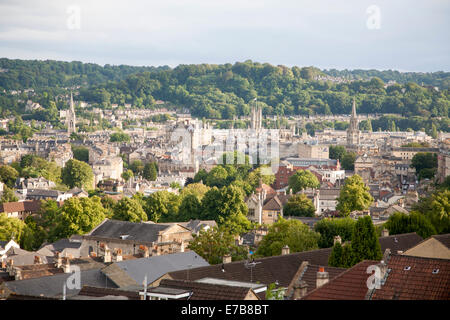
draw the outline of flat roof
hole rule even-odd
[[[213,284],[231,286],[238,287],[251,288],[256,293],[258,293],[266,290],[267,286],[263,284],[261,284],[246,282],[228,280],[213,278],[206,277],[195,281],[195,282]]]

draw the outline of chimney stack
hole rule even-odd
[[[110,263],[112,260],[111,256],[111,252],[110,249],[105,249],[104,255],[103,259],[104,263]]]
[[[34,259],[34,264],[42,264],[42,260],[40,256],[35,256]]]
[[[385,227],[382,231],[382,237],[386,237],[389,236],[389,232]]]
[[[62,260],[62,266],[64,273],[71,273],[70,262],[69,258],[65,257]]]
[[[123,261],[122,251],[123,250],[119,248],[115,248],[114,251],[115,262],[118,262]]]
[[[297,281],[294,286],[294,291],[292,299],[294,300],[298,300],[305,296],[307,293],[307,289],[308,285],[307,285],[306,281],[303,280],[298,283]]]
[[[334,244],[338,243],[337,242],[341,244],[342,244],[342,240],[340,236],[338,235],[334,237]]]
[[[282,255],[286,255],[290,254],[290,249],[288,245],[285,245],[282,249]]]
[[[320,267],[318,273],[317,271],[316,288],[317,288],[321,287],[329,281],[329,275],[327,271],[326,273],[324,267]]]
[[[141,245],[139,246],[139,250],[143,257],[147,258],[148,256],[149,258],[149,248],[147,246]]]
[[[232,261],[232,256],[229,254],[227,254],[223,256],[223,264],[231,263]]]

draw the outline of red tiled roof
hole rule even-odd
[[[31,212],[33,213],[39,211],[41,206],[41,201],[39,200],[30,200],[32,201],[11,202],[0,204],[0,212],[10,213],[15,212]]]
[[[337,276],[334,280],[330,280],[329,282],[307,294],[303,299],[308,300],[364,300],[367,293],[368,292],[367,281],[371,274],[367,273],[367,268],[371,265],[379,264],[378,261],[365,260],[357,264],[351,268]]]
[[[450,259],[445,259],[427,258],[402,255],[392,255],[388,262],[387,268],[391,270],[387,276],[385,284],[379,289],[374,292],[372,298],[374,300],[391,300],[395,299],[404,300],[450,300]],[[437,274],[432,272],[438,270]],[[409,266],[409,270],[404,270]]]

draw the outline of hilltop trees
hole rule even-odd
[[[411,167],[415,168],[417,174],[420,181],[421,180],[426,178],[430,179],[433,178],[437,170],[438,163],[437,160],[437,155],[434,153],[418,153],[413,156],[411,163]]]
[[[283,216],[303,216],[314,217],[315,209],[314,205],[310,199],[304,194],[297,194],[290,197],[288,201],[285,205],[283,209]]]
[[[121,220],[125,221],[134,222],[138,222],[147,221],[147,216],[143,209],[141,205],[136,199],[124,197],[124,198],[118,201],[114,208],[114,212],[113,219]]]

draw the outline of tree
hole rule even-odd
[[[188,221],[192,219],[195,220],[195,219],[199,219],[200,215],[201,201],[197,195],[191,193],[183,197],[180,205],[178,214],[180,221]]]
[[[154,162],[149,162],[151,163],[146,163],[143,170],[143,177],[148,180],[151,181],[155,181],[157,178],[157,169]]]
[[[329,158],[332,159],[336,159],[340,161],[341,163],[343,158],[346,153],[346,150],[344,146],[338,146],[340,145],[333,146],[335,145],[330,145],[329,148]]]
[[[427,238],[437,233],[434,227],[431,223],[427,217],[418,212],[413,211],[409,214],[405,214],[397,212],[390,216],[386,223],[384,225],[389,231],[390,234],[401,234],[406,233],[415,232],[423,238]]]
[[[81,198],[73,197],[66,200],[60,209],[56,218],[56,228],[50,232],[52,236],[53,241],[63,238],[67,238],[75,234],[84,234],[90,231],[105,219],[105,210],[102,205],[100,198],[96,196],[89,198]]]
[[[357,210],[365,210],[369,208],[373,201],[373,197],[369,194],[369,189],[364,183],[362,179],[359,175],[353,175],[345,180],[345,185],[341,188],[340,195],[337,199],[338,204],[337,204],[336,208],[340,213],[341,216],[348,216],[352,211]]]
[[[344,155],[342,159],[342,165],[343,169],[348,170],[354,170],[354,163],[356,159],[356,153],[353,152],[349,152]]]
[[[143,209],[141,205],[137,200],[130,198],[126,197],[118,201],[114,208],[114,212],[113,219],[132,222],[138,222],[147,221],[147,216]]]
[[[18,171],[12,167],[8,165],[4,165],[0,166],[0,180],[4,183],[10,188],[13,188],[15,184],[16,180],[19,175]]]
[[[202,200],[201,211],[202,219],[209,220],[215,220],[219,225],[223,223],[228,219],[235,215],[243,214],[245,216],[247,215],[248,209],[244,201],[243,191],[236,186],[230,185],[231,186],[226,186],[220,189],[216,187],[211,188],[208,192],[206,192]]]
[[[199,200],[201,200],[206,192],[211,188],[207,186],[202,183],[192,183],[183,188],[180,194],[181,197],[183,198],[191,194],[197,196]]]
[[[211,170],[206,178],[205,184],[211,187],[215,187],[214,186],[219,188],[223,187],[228,184],[227,183],[228,172],[227,171],[223,166],[216,166]]]
[[[377,237],[375,229],[370,216],[365,216],[358,219],[355,225],[354,231],[352,237],[351,243],[352,259],[353,260],[352,265],[364,260],[373,260],[380,261],[382,258],[382,254],[380,244]]]
[[[129,168],[128,170],[124,171],[121,176],[125,181],[127,181],[134,176],[133,171],[132,172]]]
[[[310,230],[308,226],[297,220],[286,220],[281,218],[269,227],[268,234],[263,238],[256,252],[256,255],[261,256],[272,256],[281,254],[281,250],[285,245],[289,246],[291,252],[299,252],[316,249],[318,248],[318,244],[319,234]]]
[[[418,173],[419,180],[426,178],[433,178],[437,169],[438,164],[437,159],[437,155],[434,153],[416,153],[413,157],[411,161],[411,167],[415,168],[417,175]]]
[[[19,200],[17,196],[15,195],[13,190],[9,188],[5,185],[4,188],[2,195],[0,199],[0,204],[5,203],[18,201]]]
[[[147,215],[148,219],[156,223],[159,222],[176,222],[178,219],[178,213],[180,202],[180,197],[173,193],[164,190],[153,193],[146,198],[146,203],[144,209]]]
[[[288,179],[289,189],[290,189],[295,193],[296,193],[307,188],[319,188],[320,184],[316,176],[308,170],[298,170],[297,172]]]
[[[264,174],[268,171],[272,169],[269,167],[260,167],[256,169],[249,173],[248,177],[248,181],[253,188],[254,189],[258,187],[260,182],[260,180],[265,184],[269,185],[273,184],[275,180],[275,176],[270,172],[270,174]]]
[[[0,240],[4,241],[8,241],[14,239],[19,245],[21,242],[23,237],[27,231],[26,224],[22,221],[16,218],[8,218],[6,213],[0,213]]]
[[[88,189],[92,189],[93,177],[93,173],[91,167],[87,163],[74,159],[70,159],[66,164],[62,171],[62,182],[67,185],[71,188],[75,187]]]
[[[333,248],[328,261],[328,265],[332,267],[349,268],[353,265],[353,260],[351,244],[347,244],[341,245],[341,243],[337,242],[333,246]]]
[[[326,218],[319,221],[314,225],[314,231],[320,234],[319,242],[318,243],[320,248],[328,248],[333,246],[335,236],[340,236],[343,242],[350,241],[353,233],[353,229],[356,222],[355,220],[349,217],[344,218]]]
[[[86,147],[76,146],[72,145],[72,147],[73,157],[78,160],[81,161],[88,163],[89,161],[89,149],[85,148]]]
[[[139,176],[143,174],[144,166],[144,165],[141,160],[135,160],[129,165],[129,169],[133,172],[135,176]]]
[[[444,189],[435,191],[431,196],[421,198],[417,204],[413,206],[413,210],[419,212],[428,218],[434,227],[437,233],[440,234],[450,233],[450,190]]]
[[[301,216],[314,217],[315,213],[315,209],[314,205],[310,199],[304,194],[297,194],[299,195],[294,195],[290,197],[288,201],[285,205],[283,209],[283,216]]]
[[[115,132],[110,135],[110,142],[130,142],[130,136],[127,134],[123,132]]]
[[[228,254],[231,255],[233,261],[244,260],[247,256],[247,249],[244,247],[236,246],[234,236],[225,229],[215,227],[204,231],[205,230],[200,231],[198,235],[193,234],[193,238],[190,242],[188,248],[195,252],[206,260],[211,264],[217,264],[222,263],[224,256]]]

